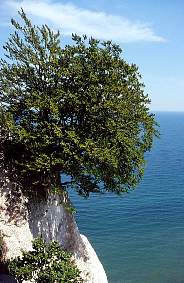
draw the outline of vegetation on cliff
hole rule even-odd
[[[52,283],[56,282],[61,283],[80,283],[84,282],[80,276],[80,272],[72,260],[71,254],[68,252],[63,250],[58,243],[54,241],[49,243],[44,242],[41,238],[38,238],[33,241],[33,249],[28,252],[23,251],[22,256],[14,259],[7,263],[9,270],[10,274],[14,276],[17,280],[20,283],[26,280],[34,280],[35,283]]]
[[[101,41],[83,36],[72,35],[73,44],[61,46],[59,32],[53,32],[46,24],[40,27],[34,26],[22,9],[19,14],[23,23],[12,20],[15,31],[4,46],[6,58],[0,60],[0,92],[1,132],[0,149],[4,154],[4,162],[17,170],[20,180],[26,180],[26,188],[32,190],[49,191],[60,188],[74,187],[80,194],[87,195],[91,192],[105,190],[118,193],[126,191],[136,185],[143,174],[145,164],[144,153],[151,148],[153,138],[157,133],[154,115],[149,112],[149,99],[144,93],[144,86],[136,65],[127,63],[123,58],[121,48],[110,41]],[[63,174],[70,176],[67,181],[58,177]]]

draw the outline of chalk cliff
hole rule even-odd
[[[64,199],[57,195],[50,195],[47,199],[41,200],[35,199],[31,201],[24,197],[18,184],[9,180],[7,171],[1,168],[0,177],[0,230],[4,237],[4,241],[6,253],[6,258],[13,258],[21,254],[22,249],[27,250],[31,250],[31,241],[40,234],[46,241],[54,240],[58,241],[64,248],[73,253],[73,256],[78,267],[81,271],[82,276],[85,280],[86,283],[108,283],[107,278],[104,270],[93,248],[86,237],[80,234],[73,215],[66,208],[65,204],[67,200]]]

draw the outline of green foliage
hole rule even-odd
[[[61,249],[58,243],[53,241],[47,245],[41,238],[38,238],[33,241],[33,250],[29,252],[23,251],[21,258],[19,257],[9,262],[9,266],[10,274],[14,276],[18,281],[20,283],[24,280],[29,280],[33,279],[37,283],[72,283],[82,283],[83,281],[80,276],[80,272],[74,264],[71,259],[71,254]]]
[[[136,186],[143,174],[145,164],[144,153],[151,149],[153,138],[157,133],[154,115],[149,112],[148,106],[150,102],[148,98],[144,93],[144,87],[137,66],[133,64],[128,64],[122,57],[122,52],[119,46],[114,44],[110,41],[100,41],[93,38],[81,37],[76,35],[72,35],[73,45],[60,46],[60,33],[54,33],[46,24],[40,27],[32,25],[31,21],[26,16],[22,9],[19,13],[23,22],[22,25],[12,19],[15,32],[4,47],[7,59],[0,59],[0,96],[2,123],[1,128],[5,127],[8,135],[4,140],[1,134],[1,149],[4,153],[5,159],[12,163],[19,171],[21,176],[32,180],[49,188],[58,187],[55,176],[60,173],[71,176],[71,181],[60,184],[63,188],[72,186],[84,195],[104,189],[119,193]]]

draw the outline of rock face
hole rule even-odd
[[[58,241],[64,248],[72,252],[76,263],[81,272],[82,277],[84,278],[86,283],[108,283],[104,269],[91,245],[85,236],[81,235],[80,234],[73,215],[65,208],[65,200],[57,195],[51,195],[45,200],[36,200],[28,201],[22,194],[18,184],[9,181],[6,170],[2,170],[0,173],[1,186],[0,191],[0,231],[3,236],[4,244],[6,248],[6,258],[13,258],[21,254],[21,250],[31,250],[31,243],[34,238],[40,235],[47,241],[54,240]]]
[[[87,259],[85,262],[82,258],[77,260],[76,263],[79,269],[82,270],[83,278],[86,278],[86,282],[89,283],[108,283],[106,274],[102,265],[98,258],[96,253],[95,251],[88,240],[86,236],[82,235],[81,236],[82,240],[85,246],[87,258]]]

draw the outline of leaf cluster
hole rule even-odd
[[[32,251],[27,252],[23,251],[22,256],[14,259],[8,263],[10,274],[14,276],[17,280],[20,283],[26,280],[33,280],[37,283],[72,283],[81,283],[84,281],[80,276],[80,272],[77,268],[74,263],[71,259],[71,254],[61,248],[58,243],[54,241],[49,243],[45,243],[41,238],[36,238],[33,242],[33,247]]]

